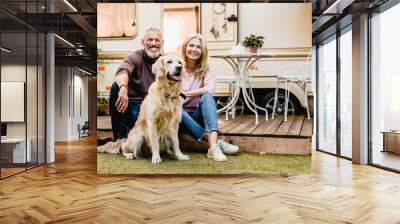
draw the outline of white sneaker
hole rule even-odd
[[[213,144],[208,150],[207,157],[216,161],[222,162],[227,160],[227,158],[223,153],[219,145],[220,144]]]
[[[239,147],[235,145],[228,143],[222,140],[218,140],[218,144],[224,153],[229,154],[235,154],[239,152]]]

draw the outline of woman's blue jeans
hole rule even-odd
[[[181,123],[185,132],[190,132],[198,141],[202,140],[205,134],[212,131],[218,131],[218,126],[217,113],[216,104],[213,96],[207,93],[201,96],[199,106],[196,110],[192,112],[188,112],[184,110],[182,112],[182,118]],[[204,127],[200,125],[204,123]]]

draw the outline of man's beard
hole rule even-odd
[[[153,59],[158,58],[160,55],[160,50],[156,51],[157,52],[152,52],[150,49],[146,48],[145,47],[145,51],[148,56]]]

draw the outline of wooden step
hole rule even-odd
[[[302,138],[278,137],[269,137],[247,136],[224,136],[225,141],[229,142],[238,146],[241,151],[249,152],[268,153],[277,154],[300,155],[311,155],[311,138]]]
[[[300,155],[311,155],[311,139],[309,138],[278,137],[267,137],[249,136],[245,136],[221,135],[220,138],[232,144],[239,146],[240,150],[246,152],[268,153],[275,154]],[[199,142],[189,135],[185,135],[181,136],[180,141],[180,148],[184,151],[207,151],[208,147],[208,143],[204,141]]]

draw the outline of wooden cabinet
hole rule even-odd
[[[395,131],[397,132],[382,132],[383,134],[383,152],[390,152],[398,154],[400,154],[400,131]]]

